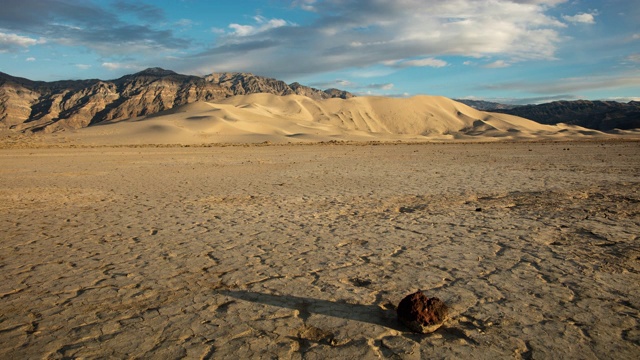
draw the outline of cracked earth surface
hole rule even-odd
[[[565,143],[268,146],[262,147],[37,149],[0,150],[0,358],[307,358],[551,358],[634,358],[640,351],[640,146],[639,142]],[[395,306],[404,296],[419,289],[448,303],[452,313],[443,327],[429,335],[413,334],[396,321]]]

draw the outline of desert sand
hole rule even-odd
[[[317,358],[534,358],[636,358],[640,352],[640,142],[591,142],[311,145],[204,147],[141,147],[33,148],[0,150],[0,358]],[[443,327],[428,335],[414,334],[397,322],[394,308],[404,296],[419,289],[448,303],[452,312]],[[269,141],[312,138],[313,131],[302,131],[303,122],[280,134],[282,128],[265,124],[260,136],[233,122],[232,110],[195,103],[199,116],[216,116],[220,132],[239,134],[233,141],[260,140],[272,130]],[[99,143],[99,136],[79,135],[80,131],[60,134],[48,140],[62,142],[82,137],[78,144]],[[180,120],[167,113],[154,131],[159,135],[179,130]],[[326,135],[337,129],[331,117],[326,124],[310,124]],[[129,135],[153,123],[127,121]],[[243,110],[277,120],[268,110],[256,106]],[[504,119],[488,118],[483,121],[495,128],[503,126]],[[120,127],[100,126],[86,131],[122,131]],[[384,130],[392,125],[372,121],[368,126]],[[487,125],[477,123],[477,131],[493,132]],[[184,139],[194,138],[193,130],[184,130]],[[354,133],[365,125],[352,123]]]

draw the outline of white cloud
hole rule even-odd
[[[446,61],[430,57],[431,58],[427,58],[408,60],[403,60],[391,61],[383,62],[384,64],[389,66],[401,68],[414,67],[430,67],[439,68],[447,66],[448,64]]]
[[[362,73],[380,72],[378,66],[382,64],[394,71],[399,67],[429,66],[441,67],[449,65],[441,57],[458,56],[477,58],[491,57],[504,59],[502,65],[531,60],[554,60],[557,47],[564,39],[559,31],[567,26],[551,14],[551,8],[563,0],[496,0],[492,1],[460,0],[451,1],[431,0],[378,1],[364,0],[336,1],[313,1],[297,0],[293,5],[316,13],[312,21],[296,25],[284,19],[272,19],[256,16],[251,23],[243,24],[235,23],[228,25],[227,33],[217,38],[214,46],[190,57],[181,63],[183,71],[195,73],[212,68],[254,72],[276,77],[297,77],[301,75],[348,69]]]
[[[250,25],[245,25],[233,23],[227,26],[234,31],[230,34],[233,36],[245,37],[246,36],[258,34],[269,30],[285,26],[294,25],[282,19],[268,19],[262,16],[256,16],[253,18],[258,26]]]
[[[356,85],[347,80],[336,80],[335,83],[341,86],[354,86]]]
[[[86,30],[81,27],[62,23],[55,22],[50,25],[52,25],[56,27],[63,28],[70,30],[72,30],[81,31]]]
[[[242,25],[233,23],[229,25],[229,28],[233,30],[233,35],[241,36],[245,36],[253,34],[255,32],[255,28],[253,26],[247,25]]]
[[[370,84],[364,87],[364,88],[373,89],[386,90],[390,90],[394,88],[394,84],[392,83],[385,83],[381,84]]]
[[[316,11],[316,9],[314,5],[315,2],[316,4],[316,0],[294,0],[292,4],[295,7],[299,7],[307,11]]]
[[[396,72],[397,69],[389,67],[368,67],[366,68],[358,69],[350,73],[351,76],[358,78],[369,78],[382,77],[390,75]]]
[[[503,60],[497,60],[493,62],[485,65],[482,67],[487,68],[503,68],[511,66],[512,65],[507,62],[506,62]]]
[[[572,16],[564,15],[562,17],[563,19],[572,23],[575,24],[583,23],[584,24],[595,24],[595,15],[597,15],[597,11],[593,13],[580,13]]]
[[[310,86],[323,89],[332,88],[339,88],[343,89],[348,88],[355,88],[359,87],[359,85],[348,80],[338,79],[330,81],[314,82],[310,83],[309,86]]]
[[[636,33],[638,34],[633,34],[632,37],[633,40],[639,40],[640,38],[640,33]]]
[[[360,97],[373,96],[378,97],[382,96],[385,97],[402,98],[406,98],[412,96],[411,94],[407,92],[399,93],[390,93],[374,91],[368,90],[369,91],[364,91],[354,92],[355,95]]]
[[[102,62],[101,66],[107,69],[112,71],[117,70],[127,69],[132,70],[137,70],[142,68],[138,65],[122,63],[108,62]]]
[[[28,37],[15,34],[0,32],[0,53],[5,52],[16,51],[20,48],[26,48],[37,44],[41,44],[45,42],[44,40],[40,39],[40,40]]]
[[[274,27],[278,27],[287,25],[287,21],[286,21],[282,19],[268,19],[263,16],[259,15],[253,17],[254,20],[259,24],[268,24],[269,29],[270,28]]]
[[[34,57],[29,57],[25,59],[25,61],[30,62],[36,61],[36,58]]]
[[[81,70],[86,70],[92,67],[91,65],[85,64],[74,64],[75,67]],[[110,64],[112,64],[111,62]]]

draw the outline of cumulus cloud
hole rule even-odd
[[[25,61],[30,62],[36,61],[36,58],[34,57],[29,57],[25,59]]]
[[[229,24],[229,28],[233,30],[233,34],[239,36],[246,36],[250,35],[255,32],[255,28],[253,26],[249,25],[242,25],[233,23],[235,24]]]
[[[571,16],[566,15],[562,16],[563,19],[574,24],[580,24],[578,23],[589,24],[595,24],[595,15],[597,15],[597,13],[580,13],[575,15]]]
[[[229,28],[233,30],[230,36],[236,36],[243,37],[260,33],[273,29],[285,26],[294,26],[283,19],[268,19],[261,16],[254,16],[255,25],[244,25],[233,23],[229,25]]]
[[[85,64],[74,64],[75,67],[81,70],[86,70],[92,67],[91,65]]]
[[[0,53],[5,52],[13,52],[35,45],[39,43],[43,43],[44,41],[25,36],[9,33],[0,32]]]
[[[231,23],[226,34],[217,37],[215,45],[195,55],[181,63],[183,71],[198,72],[212,67],[221,70],[251,71],[277,77],[289,77],[352,68],[365,68],[382,64],[393,69],[416,66],[444,67],[448,64],[439,58],[446,56],[460,56],[476,58],[499,56],[509,63],[534,59],[553,59],[558,45],[562,39],[559,30],[567,26],[547,12],[560,1],[544,0],[496,0],[491,2],[471,0],[444,1],[438,0],[414,0],[392,1],[372,0],[310,1],[298,0],[293,5],[315,13],[312,22],[295,25],[284,19],[254,19],[253,23]],[[241,63],[248,67],[240,67],[237,57],[243,57]]]

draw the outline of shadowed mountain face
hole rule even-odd
[[[105,121],[124,119],[151,114],[198,101],[213,101],[237,95],[257,93],[268,93],[278,95],[299,94],[313,99],[348,98],[354,96],[347,92],[335,89],[324,91],[294,83],[290,85],[278,80],[245,73],[217,73],[202,77],[178,74],[172,71],[158,68],[150,68],[135,74],[127,75],[115,80],[105,81],[96,79],[90,80],[43,82],[14,77],[0,72],[0,130],[9,128],[21,131],[40,131],[51,132],[62,129],[77,129]]]
[[[520,106],[508,109],[501,108],[485,109],[484,110],[508,114],[526,118],[544,124],[548,124],[552,125],[560,123],[570,124],[602,131],[610,131],[614,129],[619,129],[623,130],[640,128],[640,102],[636,101],[632,101],[628,103],[623,103],[612,101],[596,101],[578,100],[576,101],[559,101],[537,105],[532,105]]]

